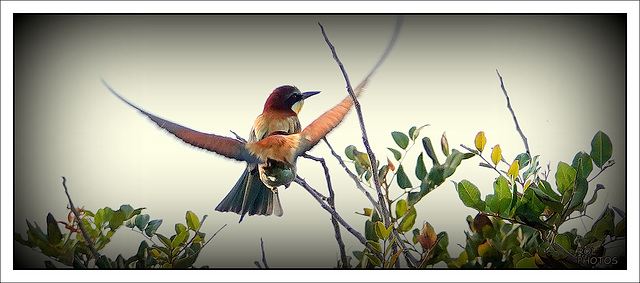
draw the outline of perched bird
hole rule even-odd
[[[306,92],[302,93],[294,86],[282,86],[277,88],[270,94],[265,103],[263,111],[256,119],[249,135],[248,142],[255,142],[263,139],[273,133],[291,134],[301,132],[301,126],[297,115],[301,110],[305,99],[319,93],[319,91]],[[282,216],[283,212],[277,191],[273,186],[267,187],[260,177],[257,164],[249,162],[245,170],[232,189],[215,209],[223,212],[231,211],[241,215],[240,222],[246,213],[250,215],[271,215]]]
[[[305,99],[320,92],[309,92],[301,93],[297,88],[290,86],[283,86],[276,89],[268,98],[262,114],[257,117],[247,142],[233,138],[199,132],[158,117],[130,103],[115,91],[103,80],[103,84],[120,99],[145,115],[162,128],[191,145],[214,152],[229,158],[249,163],[241,177],[230,192],[215,209],[219,211],[231,211],[241,215],[241,222],[245,214],[272,215],[282,216],[283,212],[277,194],[279,186],[288,186],[295,179],[297,157],[309,150],[341,122],[354,103],[349,95],[340,103],[323,114],[302,130],[297,116]],[[355,90],[360,93],[360,87]]]

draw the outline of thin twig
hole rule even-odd
[[[265,269],[269,269],[269,267],[267,263],[264,248],[264,244],[262,236],[260,239],[261,245],[262,258],[262,262],[264,265]]]
[[[68,190],[66,184],[66,179],[63,175],[62,177],[63,181],[62,184],[63,186],[69,202],[71,211],[73,212],[75,216],[78,221],[78,225],[82,233],[82,235],[86,242],[95,260],[97,261],[100,256],[100,255],[95,248],[92,240],[89,236],[80,217],[79,213],[76,209],[74,205],[68,192]]]
[[[511,106],[509,97],[506,90],[504,86],[503,79],[497,69],[496,68],[496,72],[500,79],[501,87],[504,94],[506,98],[507,103],[507,107],[509,110],[513,118],[516,128],[522,139],[525,147],[526,153],[530,153],[529,146],[527,140],[520,127],[514,112]]]
[[[242,142],[247,143],[247,140],[246,140],[242,137],[238,135],[238,134],[231,130],[230,131],[231,133],[235,135],[236,139]]]
[[[328,212],[349,232],[354,236],[375,255],[382,261],[383,258],[382,254],[375,252],[375,250],[359,232],[353,228],[333,209],[321,199],[318,195],[314,193],[315,190],[303,179],[298,176],[294,181],[308,191],[316,200],[321,206],[324,209]]]
[[[362,191],[372,204],[376,210],[381,211],[381,207],[380,209],[378,203],[371,195],[362,185],[358,178],[358,176],[351,171],[346,165],[346,164],[339,154],[337,154],[331,145],[326,138],[323,138],[323,139],[327,145],[330,150],[332,154],[338,161],[348,175],[353,179],[356,186],[360,191]]]
[[[326,34],[323,26],[319,23],[320,28],[326,42],[332,53],[334,59],[338,65],[342,73],[346,83],[348,92],[353,100],[362,134],[363,142],[372,165],[372,172],[375,188],[379,197],[378,205],[379,211],[382,216],[385,225],[387,228],[390,224],[390,214],[387,208],[387,203],[382,192],[381,185],[379,181],[377,160],[374,153],[371,148],[365,126],[361,107],[357,97],[360,93],[368,81],[369,78],[374,74],[376,70],[386,58],[396,41],[403,21],[403,17],[398,17],[392,37],[383,54],[374,67],[367,76],[356,89],[357,93],[354,93],[347,73],[336,52],[335,48],[331,43]],[[395,243],[405,250],[404,245],[400,239],[397,232],[394,228],[393,234],[396,239]],[[404,255],[410,259],[414,266],[418,263],[413,256],[406,251]]]
[[[305,153],[303,157],[319,162],[322,166],[324,171],[328,189],[329,193],[329,197],[327,201],[331,208],[335,211],[335,194],[331,182],[329,170],[324,159],[324,158],[315,157]],[[345,246],[343,241],[341,235],[339,224],[336,218],[332,216],[331,220],[334,230],[335,237],[339,247],[340,255],[343,267],[347,268],[349,263],[346,254]]]
[[[378,194],[378,200],[381,209],[380,213],[383,217],[384,223],[387,228],[390,223],[389,217],[389,213],[386,207],[387,205],[379,181],[377,162],[374,154],[369,143],[368,137],[364,123],[361,107],[356,95],[353,90],[347,73],[336,52],[335,48],[331,43],[326,34],[323,26],[319,23],[324,38],[332,53],[334,59],[338,65],[342,73],[347,85],[347,90],[353,100],[362,134],[363,143],[366,149],[370,161],[372,165],[372,173],[374,181],[374,185]],[[367,79],[362,82],[366,83]]]

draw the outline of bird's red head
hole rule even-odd
[[[298,114],[302,106],[305,99],[321,92],[319,91],[301,92],[298,88],[289,85],[285,85],[277,88],[271,93],[266,102],[264,107],[264,111],[292,111]]]

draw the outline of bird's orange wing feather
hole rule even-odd
[[[332,130],[339,125],[349,111],[354,103],[350,95],[348,96],[340,103],[317,118],[302,131],[298,149],[295,155],[299,155],[309,150],[314,146]]]
[[[118,98],[130,106],[136,109],[146,116],[159,126],[180,139],[184,142],[199,148],[214,152],[229,158],[241,161],[246,161],[250,163],[259,163],[260,161],[255,155],[251,154],[247,148],[245,143],[235,139],[218,135],[199,132],[156,116],[140,108],[126,100],[114,90],[102,79],[102,83]]]

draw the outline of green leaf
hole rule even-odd
[[[186,218],[187,225],[189,228],[190,229],[194,231],[197,231],[199,227],[199,220],[195,213],[194,213],[191,211],[187,211],[186,215],[185,219]]]
[[[617,237],[625,237],[627,234],[626,230],[627,232],[626,218],[624,218],[615,226],[613,235]]]
[[[123,212],[125,216],[125,219],[127,219],[131,218],[134,211],[133,207],[127,204],[122,204],[124,205],[121,205],[119,210]]]
[[[401,132],[395,131],[391,133],[391,134],[395,142],[400,148],[405,149],[406,149],[409,143],[409,139],[406,134],[405,134]]]
[[[556,177],[556,184],[559,192],[563,195],[565,191],[572,189],[574,187],[574,183],[576,176],[576,170],[567,164],[563,162],[559,162],[558,165],[555,177]]]
[[[144,231],[146,235],[150,237],[155,234],[155,233],[159,227],[162,223],[162,219],[157,219],[150,221]]]
[[[614,230],[614,221],[615,215],[612,209],[607,207],[603,212],[603,213],[600,217],[593,225],[590,232],[595,238],[599,240],[603,240],[606,236],[611,234]]]
[[[556,243],[557,243],[562,246],[565,250],[571,250],[571,241],[568,235],[562,234],[558,235],[557,235],[555,239]]]
[[[515,267],[521,269],[537,269],[538,267],[535,262],[535,258],[533,257],[526,257],[528,258],[523,258],[517,262]]]
[[[591,150],[590,155],[597,167],[600,168],[611,158],[612,154],[612,144],[610,138],[606,134],[599,130],[594,137],[591,142]]]
[[[403,166],[404,165],[400,165],[397,171],[397,177],[396,179],[399,186],[400,187],[404,189],[410,188],[413,186],[412,185],[408,177],[404,171]]]
[[[502,176],[499,176],[496,180],[493,185],[494,190],[494,194],[496,197],[496,208],[498,213],[501,214],[505,213],[508,209],[511,201],[511,192],[509,188],[508,180]]]
[[[175,238],[172,241],[172,245],[173,247],[177,247],[179,246],[186,241],[189,235],[189,231],[184,231],[184,232],[177,234]]]
[[[530,154],[528,153],[522,153],[518,155],[517,155],[515,159],[513,160],[517,160],[520,167],[521,168],[523,168],[530,164],[531,158]]]
[[[557,200],[550,196],[544,191],[540,188],[532,186],[528,188],[533,191],[536,195],[540,201],[546,205],[554,212],[560,213],[563,209],[563,205]]]
[[[412,206],[418,202],[421,198],[422,197],[420,193],[418,192],[409,192],[407,196],[407,204],[408,206]]]
[[[394,227],[392,226],[388,227],[388,228],[381,222],[376,222],[376,229],[375,229],[377,236],[381,239],[385,240],[388,238],[392,228]]]
[[[420,180],[422,180],[426,177],[427,173],[423,158],[423,154],[421,152],[417,159],[416,165],[415,172],[416,177]]]
[[[408,133],[409,133],[410,138],[415,141],[419,135],[421,130],[425,127],[430,125],[428,124],[426,124],[422,126],[418,128],[417,128],[414,126],[410,129]]]
[[[477,187],[467,180],[463,180],[459,183],[458,183],[456,188],[459,196],[463,203],[468,207],[473,208],[480,211],[484,210],[486,205],[484,201],[481,200],[480,196],[480,192]]]
[[[574,158],[571,167],[575,169],[576,169],[577,175],[582,178],[587,178],[592,170],[593,168],[591,157],[586,153],[582,151],[578,153],[577,153]]]
[[[126,218],[126,216],[125,212],[119,210],[112,213],[112,217],[109,220],[109,227],[111,230],[115,230],[121,226]]]
[[[381,261],[375,255],[368,253],[366,253],[366,255],[370,262],[375,266],[379,266],[381,265]],[[379,248],[379,243],[378,246]]]
[[[353,160],[355,160],[355,155],[356,147],[354,145],[350,145],[345,148],[345,155],[348,159]]]
[[[145,227],[146,227],[150,217],[149,216],[148,214],[142,214],[135,217],[135,225],[139,230],[143,231]]]
[[[464,157],[463,153],[455,149],[453,149],[450,154],[445,161],[444,165],[443,163],[444,169],[443,176],[445,179],[452,175],[460,164]]]
[[[424,137],[422,140],[423,148],[424,146],[425,151],[432,161],[432,163],[435,165],[439,165],[438,159],[432,146],[431,140],[427,137]]]
[[[56,245],[60,243],[62,239],[62,234],[58,226],[58,224],[54,217],[51,213],[47,213],[47,234],[49,243]]]
[[[412,206],[409,210],[409,211],[402,219],[399,225],[398,226],[398,232],[403,233],[410,231],[413,227],[415,223],[417,215],[415,207]]]
[[[179,234],[185,231],[187,231],[187,227],[184,224],[178,223],[176,224],[175,225],[175,230],[176,234]]]
[[[569,209],[572,210],[579,207],[583,205],[584,197],[585,199],[588,189],[588,182],[585,178],[579,177],[576,179],[576,183],[575,190],[572,197],[569,205]]]
[[[581,211],[585,211],[588,206],[594,203],[597,199],[597,192],[600,190],[602,190],[606,188],[601,184],[597,184],[591,199],[586,203],[585,203],[581,209]]]
[[[403,199],[401,199],[396,202],[395,210],[396,214],[396,218],[398,218],[398,219],[404,216],[404,215],[408,210],[407,204],[405,200]]]
[[[375,231],[375,222],[373,222],[370,220],[366,220],[365,223],[365,237],[367,240],[374,241],[378,241],[378,237]]]
[[[402,158],[402,154],[398,150],[391,148],[386,148],[393,153],[394,157],[394,159],[399,160]]]
[[[157,233],[156,232],[156,236],[167,248],[171,249],[172,247],[172,241],[168,238],[161,234]],[[169,255],[169,253],[166,254]]]

